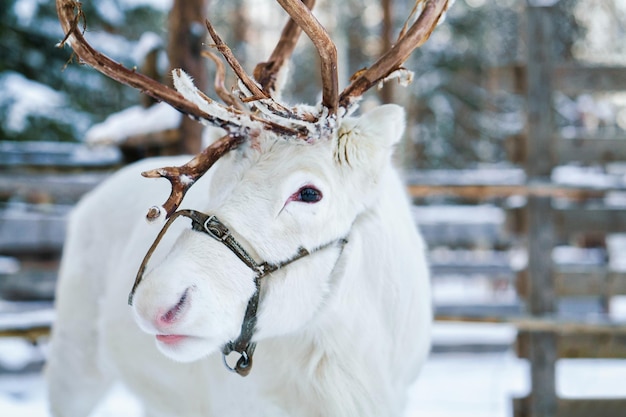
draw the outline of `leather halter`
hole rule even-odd
[[[255,291],[249,300],[241,327],[240,334],[234,341],[230,341],[223,346],[222,351],[224,364],[230,370],[242,376],[248,375],[252,366],[252,357],[257,344],[251,341],[255,330],[260,292],[260,282],[262,278],[306,256],[330,247],[337,246],[342,250],[347,242],[347,238],[339,238],[316,248],[310,251],[302,247],[289,259],[275,264],[264,262],[258,263],[243,247],[231,233],[227,226],[222,223],[216,216],[207,214],[194,210],[179,210],[170,217],[161,230],[146,254],[139,268],[135,281],[128,298],[128,304],[132,305],[134,294],[143,277],[148,261],[168,229],[177,217],[182,216],[192,219],[192,230],[207,234],[224,245],[255,273]],[[226,357],[234,351],[241,355],[234,367],[228,364]]]

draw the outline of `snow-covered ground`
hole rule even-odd
[[[411,388],[409,402],[405,417],[511,417],[511,398],[526,395],[529,391],[528,365],[526,361],[516,358],[512,350],[487,353],[434,353],[427,362],[419,379]],[[626,361],[614,360],[561,360],[557,367],[557,390],[561,396],[571,398],[626,398],[626,385],[622,382],[626,371]],[[0,417],[49,417],[45,395],[45,385],[39,372],[21,374],[0,374]],[[505,344],[513,341],[515,330],[509,325],[459,324],[437,323],[433,337],[438,346],[475,342]],[[127,390],[118,385],[90,417],[141,417],[141,407]],[[19,367],[28,361],[43,357],[40,350],[18,339],[0,339],[0,363],[5,367]]]

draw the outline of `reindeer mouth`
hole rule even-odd
[[[180,334],[161,334],[155,334],[156,347],[161,353],[177,362],[185,363],[189,363],[200,359],[216,352],[219,348],[219,344],[208,338],[199,336]]]
[[[175,345],[189,338],[190,337],[185,335],[171,334],[157,334],[156,337],[157,341],[167,345]]]

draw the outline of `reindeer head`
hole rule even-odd
[[[190,78],[180,70],[173,71],[175,91],[114,62],[91,48],[78,28],[82,14],[78,3],[70,0],[57,0],[57,10],[69,41],[79,58],[111,77],[148,93],[202,122],[223,128],[225,135],[183,166],[163,168],[143,173],[146,177],[165,177],[172,183],[172,191],[164,206],[151,208],[146,217],[150,220],[169,219],[143,261],[129,299],[140,327],[156,336],[158,347],[167,355],[178,360],[194,360],[221,348],[225,354],[235,350],[243,355],[235,369],[243,375],[248,372],[255,340],[295,331],[309,321],[321,307],[342,267],[341,255],[356,218],[377,198],[378,184],[390,163],[391,150],[404,131],[404,113],[397,105],[382,106],[358,118],[350,117],[364,91],[385,80],[408,74],[401,66],[411,52],[426,40],[448,6],[448,0],[418,0],[411,16],[395,45],[369,68],[358,73],[349,87],[338,93],[336,47],[311,12],[312,0],[277,0],[291,17],[269,61],[256,66],[253,79],[247,75],[207,20],[207,28],[214,42],[239,79],[238,92],[230,93],[220,87],[217,92],[226,104],[217,103],[195,88]],[[312,40],[320,55],[322,76],[322,102],[316,108],[288,106],[276,100],[278,74],[291,53],[302,29]],[[188,188],[218,160],[211,178],[208,204],[191,210],[177,210]],[[182,216],[191,218],[193,228],[182,233],[165,258],[151,266],[148,261],[172,221]],[[216,56],[207,52],[207,56],[219,63]]]
[[[345,119],[335,135],[328,140],[307,143],[303,141],[287,141],[274,135],[262,135],[255,146],[245,144],[225,157],[213,169],[208,206],[196,208],[218,220],[216,228],[227,227],[235,246],[243,248],[243,261],[231,247],[222,241],[224,232],[201,233],[190,229],[180,236],[166,259],[157,266],[149,267],[134,296],[133,307],[140,325],[148,332],[154,334],[185,336],[184,342],[180,337],[158,339],[160,349],[169,356],[181,360],[193,360],[236,340],[250,300],[260,284],[262,301],[257,316],[255,339],[284,334],[297,330],[310,320],[328,297],[333,278],[341,268],[340,256],[355,220],[377,195],[377,181],[388,166],[393,146],[402,133],[404,114],[398,106],[390,105],[377,108],[359,119]],[[196,228],[203,228],[209,217],[193,212]],[[272,270],[271,275],[259,277],[258,265]],[[252,264],[245,262],[248,256],[253,260]],[[308,255],[300,256],[303,248]]]

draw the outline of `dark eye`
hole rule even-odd
[[[315,203],[320,201],[323,197],[321,191],[313,187],[309,186],[305,186],[295,193],[292,200],[307,203]]]

